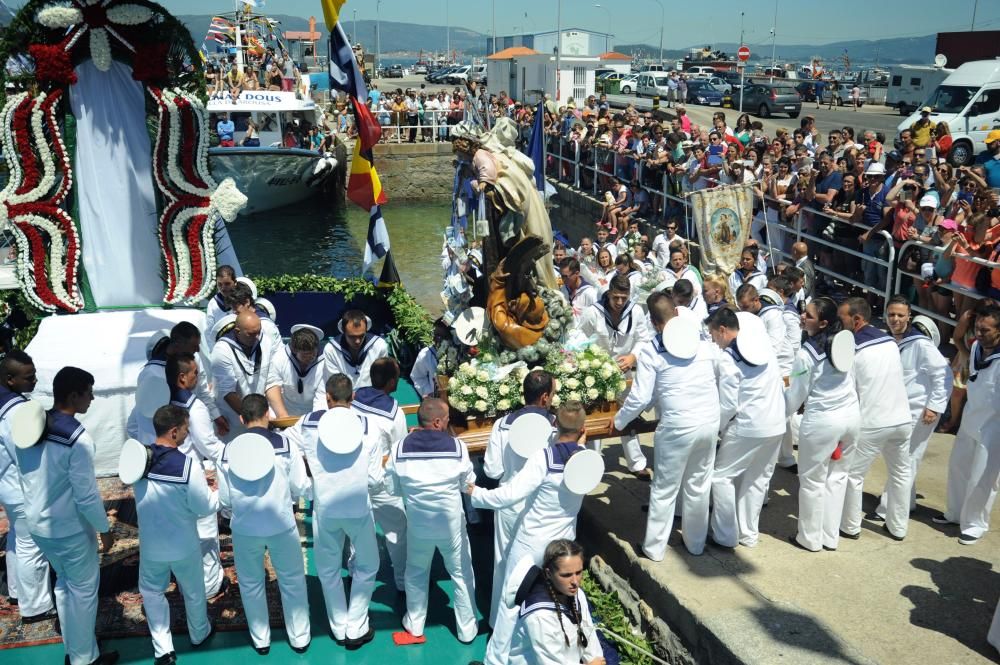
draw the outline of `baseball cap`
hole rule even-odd
[[[990,131],[986,138],[985,142],[987,145],[996,141],[1000,141],[1000,129],[995,129]]]
[[[887,153],[887,157],[897,162],[902,161],[902,154],[897,150],[893,150]]]
[[[927,106],[925,106],[921,108],[921,114],[930,114],[932,111],[931,107]]]
[[[934,196],[928,195],[924,195],[919,201],[919,208],[937,208],[937,200]]]
[[[953,232],[958,230],[958,225],[956,221],[952,219],[944,219],[938,226],[942,229],[948,230]]]

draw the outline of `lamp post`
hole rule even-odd
[[[772,63],[770,75],[770,81],[773,82],[776,65],[776,24],[778,12],[778,0],[775,0],[775,5],[774,20],[771,31],[772,41]]]
[[[355,8],[353,11],[353,21],[352,42],[359,42],[357,30],[357,20],[356,16],[358,11]]]
[[[450,4],[448,0],[445,0],[446,8],[446,54],[450,54],[451,50],[450,45],[450,19],[449,8]]]
[[[605,34],[605,42],[606,40],[605,49],[606,52],[610,51],[609,44],[609,40],[611,29],[611,15],[610,10],[599,3],[595,3],[594,7],[602,10],[606,13],[608,18],[607,31]]]
[[[559,95],[559,85],[561,61],[561,43],[562,39],[561,28],[561,0],[557,0],[557,42],[555,50],[556,52],[556,70],[554,79],[555,89],[553,100],[558,105]]]
[[[665,18],[665,11],[664,6],[661,0],[652,0],[661,7],[661,18],[659,34],[659,64],[663,66],[663,37]]]
[[[376,0],[376,31],[375,35],[376,39],[376,76],[378,76],[378,72],[380,69],[380,11],[381,0]]]
[[[492,46],[491,53],[496,53],[496,35],[495,12],[495,4],[496,0],[492,0],[492,28],[491,26],[492,34]]]

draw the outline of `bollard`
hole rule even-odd
[[[660,105],[660,98],[657,94],[652,97],[652,106],[653,110],[658,110]]]

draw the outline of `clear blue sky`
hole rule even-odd
[[[836,41],[925,35],[941,31],[962,30],[970,27],[975,0],[778,0],[777,37],[778,44],[818,44]],[[664,47],[675,48],[739,40],[741,11],[744,15],[747,44],[769,44],[775,9],[775,0],[713,0],[707,3],[661,0],[667,12],[664,33]],[[655,0],[561,0],[563,26],[608,31],[610,13],[593,5],[611,8],[610,29],[617,43],[658,43],[660,8]],[[381,19],[395,21],[463,27],[490,34],[493,0],[381,0]],[[555,29],[557,0],[500,0],[496,3],[496,32],[500,35]],[[233,0],[161,0],[162,4],[178,14],[201,14],[232,10]],[[264,7],[266,12],[305,16],[322,16],[320,0],[266,0]],[[1000,1],[979,0],[976,29],[1000,29]],[[370,19],[376,18],[376,0],[348,0],[343,10],[345,18]],[[25,4],[22,0],[7,0],[12,10]],[[693,7],[702,7],[709,11],[698,13]]]

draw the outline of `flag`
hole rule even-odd
[[[390,242],[384,219],[379,205],[374,205],[370,210],[370,216],[362,272],[366,272],[372,265],[376,259],[385,257],[390,248]]]
[[[377,144],[381,136],[381,126],[373,115],[368,107],[364,102],[352,97],[351,99],[355,114],[355,123],[359,139],[362,145],[362,149],[369,152],[375,144]]]
[[[331,31],[329,40],[329,66],[330,88],[342,91],[363,102],[367,101],[368,93],[364,79],[358,66],[357,59],[344,31],[339,22]]]
[[[347,190],[347,196],[352,202],[365,209],[370,209],[374,206],[385,204],[387,199],[372,161],[373,159],[371,150],[362,150],[361,140],[356,140],[355,144]]]
[[[401,279],[392,256],[391,251],[387,251],[386,255],[383,262],[383,267],[378,282],[378,287],[384,287],[401,283]]]
[[[536,109],[533,127],[528,147],[528,153],[534,164],[534,176],[536,187],[539,191],[544,193],[545,189],[544,164],[544,147],[545,135],[543,122],[544,116],[544,102],[540,101]]]
[[[339,13],[346,0],[321,0],[325,23],[328,31],[332,33],[339,20]]]

